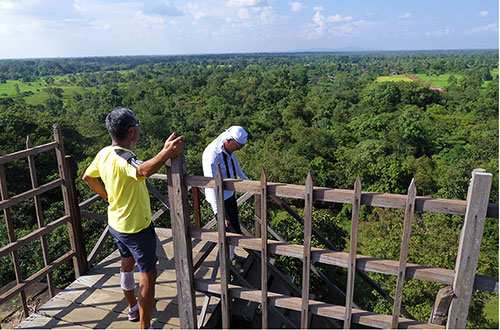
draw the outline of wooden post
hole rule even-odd
[[[219,163],[216,170],[215,182],[216,188],[217,213],[218,235],[221,284],[221,297],[222,329],[230,329],[230,312],[228,288],[230,278],[229,277],[229,255],[226,236],[225,211],[224,200],[223,180]]]
[[[351,223],[350,246],[349,259],[347,283],[346,294],[346,302],[344,322],[344,329],[351,329],[351,320],[354,291],[354,286],[356,270],[356,259],[358,235],[358,226],[360,213],[361,193],[361,180],[359,175],[358,175],[354,185],[353,200],[353,205]]]
[[[268,329],[268,285],[267,280],[268,276],[267,269],[267,258],[268,254],[267,249],[267,177],[263,168],[262,170],[260,180],[261,212],[261,254],[261,283],[262,305],[262,329]]]
[[[7,208],[2,211],[4,211],[4,215],[9,242],[12,243],[16,241],[11,212],[10,208]],[[2,201],[9,198],[8,194],[6,178],[5,172],[3,164],[0,164],[0,196]],[[21,284],[23,280],[18,252],[19,251],[15,250],[11,253],[14,264],[14,270],[17,284]],[[20,294],[24,314],[25,318],[29,316],[29,311],[26,299],[26,295],[24,289]],[[2,151],[0,149],[0,156],[2,155]]]
[[[81,215],[78,200],[78,196],[75,181],[77,176],[76,165],[72,157],[73,156],[65,156],[65,160],[68,173],[68,178],[67,182],[68,194],[69,200],[73,209],[74,218],[73,219],[73,228],[75,240],[76,250],[79,262],[81,275],[88,272],[89,268],[87,260],[85,241],[82,225]]]
[[[79,257],[75,234],[74,223],[76,215],[72,206],[70,198],[69,182],[71,178],[67,164],[65,159],[65,155],[62,134],[60,125],[56,123],[53,126],[54,139],[57,143],[56,152],[59,172],[60,176],[63,181],[63,185],[61,187],[65,209],[66,214],[70,216],[71,220],[67,222],[68,230],[68,234],[70,242],[71,250],[75,252],[75,256],[73,258],[73,262],[76,279],[77,278],[84,274],[84,267]]]
[[[393,307],[392,324],[392,329],[398,329],[399,317],[401,307],[403,290],[405,281],[406,269],[409,248],[411,229],[415,206],[416,188],[414,180],[413,178],[408,189],[407,199],[405,212],[404,225],[402,237],[402,243],[401,247],[396,290]]]
[[[453,295],[453,291],[451,286],[446,286],[438,291],[433,309],[430,316],[429,323],[433,324],[442,325],[443,321],[447,314]]]
[[[196,310],[192,253],[192,245],[189,230],[190,223],[187,190],[184,181],[183,155],[167,161],[168,195],[169,193],[170,212],[174,250],[175,267],[176,271],[177,295],[179,302],[179,315],[181,328],[192,329],[196,328],[197,324],[196,319]]]
[[[305,208],[304,231],[303,267],[302,290],[301,322],[301,329],[305,329],[308,328],[309,320],[309,297],[311,254],[312,211],[313,195],[313,182],[310,170],[306,179],[305,192]]]
[[[200,208],[199,191],[198,187],[192,187],[193,203],[195,223],[195,227],[200,228],[201,228],[201,215]]]
[[[259,218],[260,220],[261,216],[261,196],[257,194],[254,194],[254,207],[255,217]],[[261,226],[260,222],[255,219],[254,223],[255,229],[255,237],[261,237]]]
[[[454,296],[451,303],[446,328],[465,328],[472,293],[479,253],[481,245],[485,219],[487,211],[492,181],[492,174],[488,173],[482,169],[475,169],[472,173],[472,177],[468,191],[466,205],[466,211],[462,228],[455,269],[455,275],[453,283],[453,288]]]
[[[41,202],[41,196],[34,196],[35,210],[37,219],[38,227],[40,228],[44,227],[44,217]],[[32,188],[38,188],[38,182],[36,173],[35,160],[33,154],[28,157],[28,162],[30,173]],[[49,255],[47,241],[46,237],[43,234],[40,238],[44,263],[44,267],[50,264],[50,260]],[[56,295],[55,288],[53,282],[52,271],[46,275],[50,298]],[[29,135],[26,140],[26,148],[28,149],[32,147],[32,143]]]

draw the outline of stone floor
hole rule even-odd
[[[127,321],[127,305],[120,286],[120,259],[118,251],[115,251],[87,273],[51,299],[17,326],[17,329],[80,328],[139,329],[139,323]],[[158,242],[157,255],[159,260],[154,309],[152,319],[152,327],[159,329],[180,327],[177,300],[177,293],[173,246],[171,230],[157,227]],[[214,249],[210,255],[196,273],[194,277],[209,279],[216,259],[217,249]],[[199,315],[205,297],[202,293],[197,293],[196,298],[197,311]],[[193,258],[205,243],[200,241],[193,241]],[[212,296],[208,310],[207,318],[218,302],[218,298]],[[139,276],[137,268],[135,274],[136,283],[138,283]]]

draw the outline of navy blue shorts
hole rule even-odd
[[[130,234],[118,232],[108,225],[110,232],[114,238],[121,256],[123,258],[133,257],[141,273],[147,273],[155,269],[157,260],[156,251],[156,235],[153,223],[152,221],[150,226],[137,233]]]

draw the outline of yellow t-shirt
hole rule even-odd
[[[104,184],[108,195],[108,222],[111,227],[117,231],[123,233],[137,233],[150,225],[151,219],[150,200],[144,177],[137,177],[136,169],[123,158],[116,154],[115,149],[128,149],[112,146],[108,146],[99,151],[92,163],[85,172],[87,176],[95,178],[100,177]]]

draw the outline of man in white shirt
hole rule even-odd
[[[248,178],[241,169],[234,152],[243,148],[246,144],[248,133],[240,126],[232,126],[221,134],[207,146],[203,153],[202,159],[204,176],[209,177],[215,177],[217,167],[220,163],[222,179],[239,177],[239,179],[248,180]],[[224,190],[224,200],[227,232],[242,234],[239,223],[238,216],[238,212],[236,200],[234,195],[234,191]],[[217,206],[215,189],[206,188],[206,199],[210,204],[216,217],[217,215]],[[233,251],[231,251],[231,259],[233,259]]]

